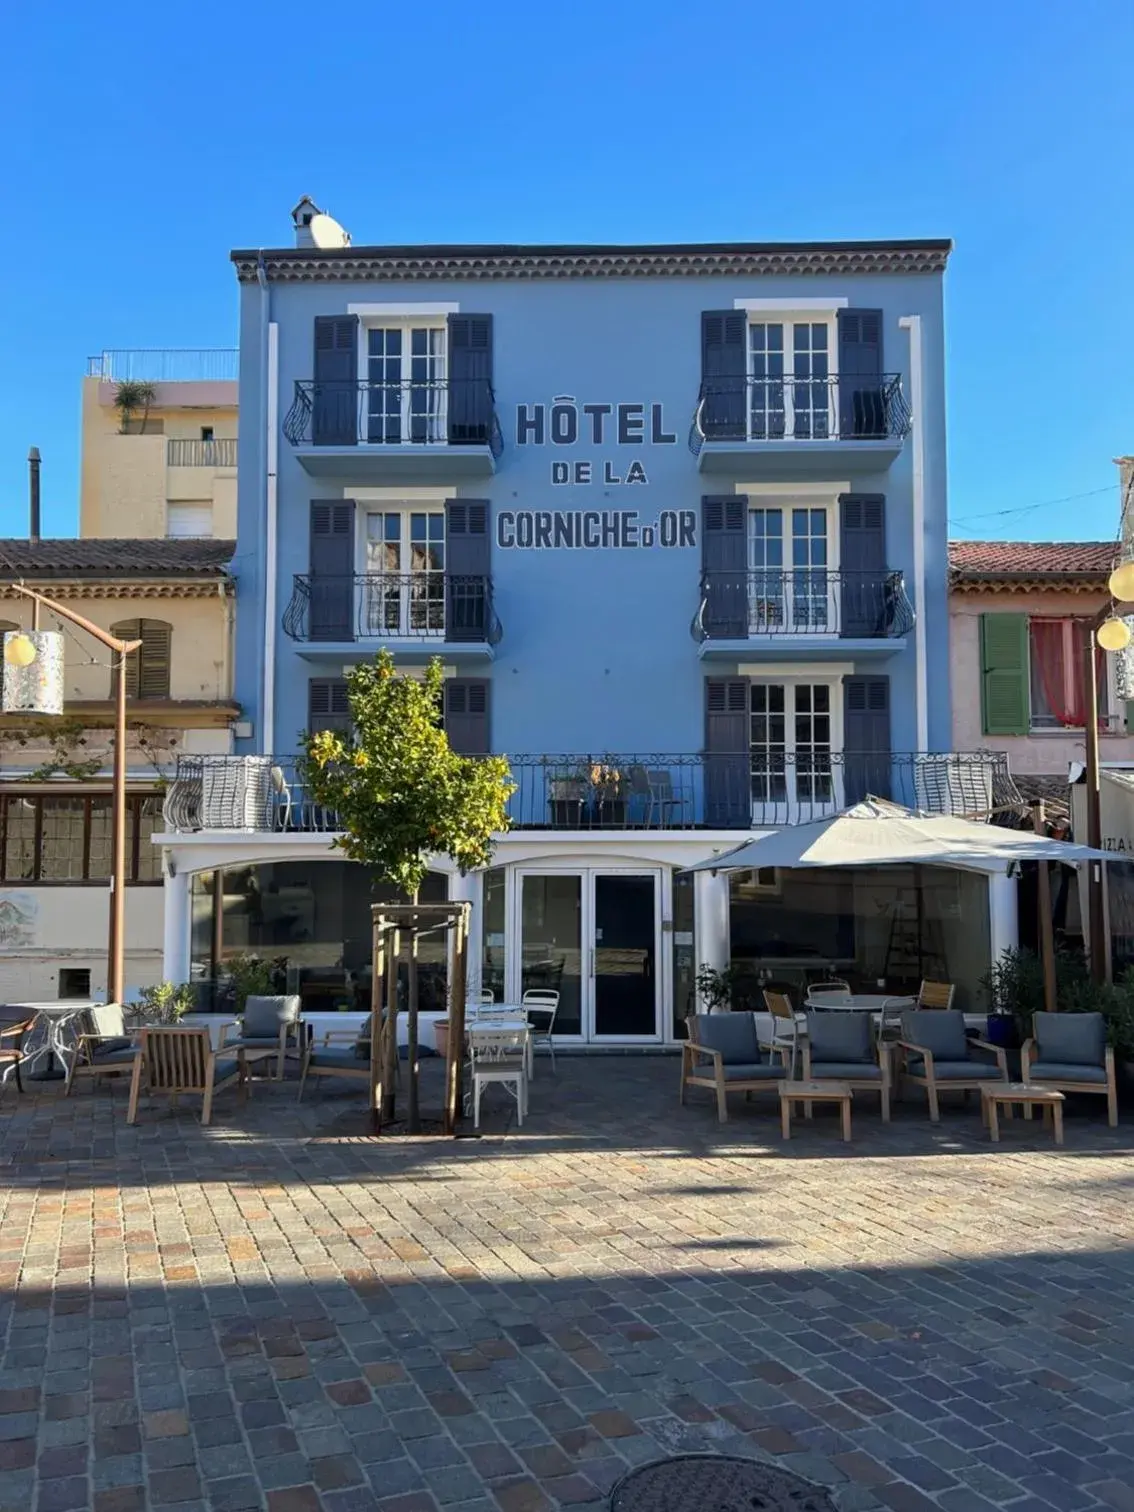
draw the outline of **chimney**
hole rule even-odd
[[[301,248],[313,248],[315,243],[310,231],[310,223],[314,216],[323,213],[310,197],[305,195],[292,210],[291,215],[295,231],[295,246]]]
[[[39,449],[33,445],[29,451],[28,458],[29,480],[29,541],[36,542],[40,541],[41,525],[40,488],[40,477],[41,461]]]

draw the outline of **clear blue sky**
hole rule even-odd
[[[24,533],[28,444],[44,452],[45,531],[67,535],[77,528],[79,382],[87,355],[107,347],[235,345],[236,284],[226,256],[232,246],[288,244],[288,208],[305,191],[351,228],[356,242],[821,239],[951,235],[957,244],[948,278],[951,509],[955,534],[1078,538],[1114,535],[1118,496],[1111,457],[1134,448],[1134,5],[1130,0],[978,0],[771,4],[766,0],[535,3],[334,5],[198,3],[122,8],[63,3],[12,8],[5,25],[0,320],[5,356],[0,425],[0,534]]]

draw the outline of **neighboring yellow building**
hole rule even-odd
[[[160,828],[164,784],[181,752],[228,753],[238,710],[231,697],[233,586],[227,567],[235,542],[228,540],[0,540],[0,630],[31,626],[31,602],[13,590],[14,581],[39,590],[123,637],[144,642],[128,667],[128,827],[129,883],[126,905],[126,981],[136,988],[161,979],[162,939],[161,857],[149,838]],[[59,720],[0,713],[0,1002],[85,995],[105,989],[114,675],[108,653],[89,636],[43,612],[40,627],[65,632],[65,715]]]
[[[85,537],[236,537],[237,352],[220,349],[207,351],[107,351],[89,361],[88,376],[82,381],[80,534]]]

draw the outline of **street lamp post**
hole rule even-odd
[[[122,641],[64,605],[19,583],[11,583],[10,588],[30,599],[37,610],[42,607],[86,631],[115,655],[115,722],[112,791],[112,830],[108,948],[107,1001],[122,1003],[124,994],[126,839],[126,657],[141,647],[141,641]],[[4,658],[13,666],[29,666],[36,656],[35,643],[27,636],[11,632],[5,639]]]
[[[1129,610],[1134,599],[1134,562],[1124,562],[1114,569],[1107,582],[1111,601],[1101,609],[1091,623],[1084,650],[1084,684],[1087,690],[1087,707],[1085,713],[1085,763],[1087,844],[1094,849],[1102,849],[1101,816],[1101,773],[1098,714],[1098,682],[1095,656],[1096,646],[1111,652],[1124,649],[1131,641],[1131,632],[1121,615],[1123,610]],[[1107,932],[1104,908],[1102,862],[1092,861],[1088,864],[1088,953],[1092,979],[1099,984],[1107,979]]]

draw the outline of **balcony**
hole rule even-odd
[[[173,467],[197,467],[234,469],[237,465],[237,438],[222,438],[210,440],[169,438],[166,443],[166,465]]]
[[[833,751],[817,747],[804,751],[747,751],[734,754],[585,753],[521,755],[509,758],[516,789],[509,804],[512,829],[570,831],[753,830],[824,819],[871,793],[931,813],[983,818],[1022,802],[1004,755],[993,752],[923,754]],[[295,757],[181,755],[163,807],[166,830],[179,833],[213,830],[280,833],[337,832],[335,813],[316,805],[305,792]]]
[[[180,383],[184,382],[235,383],[238,379],[239,353],[237,349],[120,349],[104,351],[88,359],[87,376],[115,384],[123,382]]]
[[[703,474],[743,481],[832,481],[884,471],[898,458],[912,420],[899,375],[889,374],[878,379],[762,377],[715,378],[703,380],[688,442]]]
[[[294,575],[292,596],[281,621],[285,633],[295,641],[341,650],[347,644],[381,645],[397,650],[471,658],[489,658],[503,631],[494,608],[490,576],[421,571],[399,574]]]
[[[445,380],[413,382],[335,382],[297,381],[292,405],[283,422],[283,432],[301,466],[314,478],[383,483],[446,484],[491,476],[504,445],[490,385],[483,379]]]
[[[890,655],[904,648],[905,638],[914,627],[915,616],[900,572],[870,573],[798,568],[786,571],[762,569],[739,572],[712,569],[702,574],[700,602],[690,630],[700,645],[702,659],[789,653],[804,659],[819,659],[836,651],[854,650],[858,655]]]

